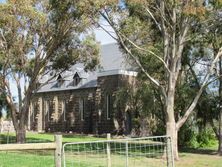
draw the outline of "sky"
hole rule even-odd
[[[109,44],[107,43],[112,43],[116,42],[114,39],[101,28],[98,28],[94,30],[95,36],[96,36],[96,40],[102,44],[100,45]],[[113,32],[114,30],[110,27],[112,26],[109,26],[107,22],[103,20],[99,21],[102,23],[100,24],[104,26],[103,27],[113,35],[114,34]]]

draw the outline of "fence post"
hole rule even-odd
[[[125,144],[126,146],[126,167],[128,167],[129,166],[128,161],[129,153],[128,146],[128,142],[127,140]]]
[[[55,156],[55,167],[62,167],[62,135],[56,135],[54,136],[56,145]]]
[[[166,154],[167,158],[166,156],[167,160],[167,167],[174,167],[174,159],[172,149],[172,145],[171,138],[170,137],[166,137],[166,141],[167,139],[166,144]]]
[[[111,140],[111,135],[109,132],[107,135],[107,141],[108,139],[107,146],[107,167],[111,167],[111,156],[110,143],[109,141]]]

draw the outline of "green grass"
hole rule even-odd
[[[54,158],[53,154],[55,154],[51,151],[44,152],[24,151],[22,152],[0,152],[0,167],[54,167]]]
[[[0,167],[54,167],[54,158],[53,151],[33,151],[13,152],[0,152]],[[222,158],[216,154],[217,146],[217,142],[215,145],[208,148],[190,149],[185,149],[181,150],[180,155],[180,160],[175,162],[175,167],[222,167]],[[76,155],[68,151],[72,150],[68,150],[66,157],[67,167],[75,165],[80,165],[80,167],[106,167],[106,155],[102,151],[100,155],[91,153],[90,155],[82,154],[84,155]],[[165,161],[159,157],[151,157],[153,158],[145,157],[134,156],[129,158],[130,163],[129,167],[155,167],[159,166],[164,167]],[[63,142],[80,142],[101,140],[105,140],[105,138],[101,138],[85,135],[79,135],[67,134],[63,136]],[[37,142],[50,142],[54,141],[54,134],[47,134],[27,133],[27,141],[36,143]],[[120,167],[124,166],[126,159],[124,155],[120,154],[112,154],[112,167]],[[7,139],[6,134],[0,134],[0,143],[7,143]],[[14,134],[9,134],[8,141],[12,142],[16,140]]]
[[[44,142],[42,143],[49,142],[53,142],[54,140],[54,134],[42,134],[31,132],[30,132],[26,134],[26,142],[29,143],[39,143]],[[80,135],[74,134],[76,135],[70,134],[63,134],[63,141],[64,143],[71,142],[80,142],[89,141],[104,140],[105,138],[96,137],[87,135]],[[0,134],[0,144],[12,143],[16,143],[15,133],[11,133],[7,134],[8,133],[2,133],[4,134]]]
[[[69,167],[107,167],[107,157],[96,154],[88,154],[86,157],[84,154],[80,155],[73,155],[71,154],[66,156],[66,166]],[[164,159],[160,158],[152,158],[137,156],[132,156],[134,157],[129,156],[128,159],[128,167],[164,167],[166,166],[166,162]],[[114,167],[125,167],[126,165],[126,156],[124,155],[112,154],[110,160],[111,158],[111,166]]]
[[[48,153],[42,153],[42,155],[35,153],[25,152],[27,153],[7,153],[3,152],[5,153],[0,153],[0,167],[54,167],[54,161],[53,156]],[[176,162],[175,161],[175,166],[178,167],[221,167],[222,163],[222,158],[216,155],[201,154],[189,153],[181,153],[180,156],[180,160]],[[151,159],[143,158],[145,159],[137,158],[130,159],[130,164],[134,167],[154,167],[161,166],[161,163],[162,164],[160,159]],[[105,159],[106,161],[105,157],[96,157],[90,156],[92,157],[87,158],[87,161],[85,160],[80,163],[80,167],[99,167],[106,166]],[[114,160],[116,161],[112,162],[114,167],[124,167],[125,157],[113,157],[112,155],[111,159],[116,159]],[[73,162],[71,161],[72,157],[71,156],[67,162],[67,167],[75,165],[79,165],[78,160],[77,162]],[[79,157],[84,159],[84,155],[83,157]],[[147,165],[149,164],[150,166]]]
[[[210,154],[192,153],[180,153],[180,160],[175,162],[176,167],[221,167],[222,165],[222,157],[215,154]]]
[[[180,151],[180,160],[175,162],[176,166],[177,167],[189,167],[187,166],[196,167],[222,167],[222,157],[217,154],[218,142],[219,141],[215,141],[213,145],[207,147],[194,149],[192,148],[185,148]]]

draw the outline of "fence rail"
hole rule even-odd
[[[6,144],[0,145],[0,151],[15,151],[30,150],[55,150],[56,148],[56,144],[54,143],[36,143],[32,144]]]
[[[54,153],[55,167],[62,167],[62,136],[60,135],[55,135],[55,142],[49,143],[42,143],[24,144],[2,144],[0,145],[0,149],[1,153],[3,151],[23,151],[30,150],[34,151],[41,150],[47,151],[48,150],[54,150]]]

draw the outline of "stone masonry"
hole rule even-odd
[[[36,93],[33,97],[29,112],[28,129],[37,131],[42,132],[70,132],[92,134],[112,133],[116,133],[118,127],[115,124],[115,120],[118,119],[124,115],[124,111],[120,111],[120,108],[115,107],[115,98],[116,92],[125,86],[129,84],[134,84],[135,80],[135,76],[131,75],[123,74],[114,74],[112,75],[104,75],[98,76],[97,81],[97,86],[90,88],[74,89],[57,91],[53,91]]]

